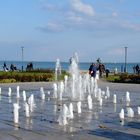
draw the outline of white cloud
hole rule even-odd
[[[46,26],[41,26],[36,28],[38,29],[45,32],[58,32],[62,31],[62,26],[58,24],[52,22],[48,22]]]
[[[83,21],[83,17],[80,16],[75,14],[74,12],[68,12],[67,17],[67,19],[73,22],[78,23]]]
[[[80,0],[70,0],[70,1],[72,8],[73,9],[77,12],[90,16],[94,16],[95,12],[94,14],[94,10],[92,6],[91,5],[82,3]]]
[[[126,23],[123,23],[121,24],[122,28],[127,29],[129,29],[135,31],[140,31],[140,23],[139,25],[137,24],[133,24],[125,22]]]

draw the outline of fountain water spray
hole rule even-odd
[[[140,115],[140,107],[138,105],[138,115]]]
[[[63,106],[60,112],[59,118],[58,119],[59,125],[64,125],[68,124],[67,119],[69,113],[68,108],[65,103],[64,105],[63,103]]]
[[[30,117],[30,112],[29,105],[26,101],[25,104],[25,115],[26,117]]]
[[[119,114],[120,119],[123,120],[124,118],[124,109],[121,109],[121,112]]]
[[[56,83],[54,83],[53,86],[53,90],[54,90],[53,94],[53,98],[57,98],[59,96],[57,94],[58,88]]]
[[[45,95],[43,87],[40,87],[41,99],[44,100],[45,100]]]
[[[130,102],[130,94],[127,90],[126,95],[126,102]]]
[[[67,88],[68,84],[67,86],[68,82],[68,76],[66,74],[64,77],[64,91],[66,94],[67,90]]]
[[[11,97],[12,90],[11,87],[9,87],[8,96]]]
[[[28,100],[29,108],[30,108],[30,112],[33,112],[35,105],[34,100],[34,96],[35,95],[31,94]]]
[[[23,100],[25,103],[26,99],[26,93],[24,89],[22,96],[23,94]]]
[[[73,104],[71,102],[69,105],[69,118],[72,119],[74,118],[73,109]]]
[[[116,104],[117,102],[117,97],[115,93],[113,96],[113,103]]]
[[[60,60],[58,59],[56,60],[55,73],[55,80],[57,81],[58,80],[58,76],[61,75],[61,67]]]
[[[103,99],[101,97],[99,101],[100,106],[102,106],[103,102]]]
[[[81,101],[77,102],[77,108],[78,114],[81,114],[82,113],[81,108]]]
[[[109,99],[110,96],[110,92],[109,87],[106,87],[106,94]]]
[[[132,108],[130,107],[128,107],[127,110],[127,116],[131,118],[135,117],[134,116],[134,112]]]
[[[19,90],[19,86],[17,86],[17,98],[20,98]]]
[[[64,82],[62,81],[58,83],[58,89],[59,93],[58,91],[58,96],[59,100],[62,100],[62,98],[64,91]]]
[[[14,109],[13,108],[14,118],[14,123],[19,123],[19,111],[20,107],[18,103],[14,103],[13,105]]]
[[[92,107],[92,100],[91,95],[88,95],[87,99],[88,101],[88,107],[91,111]]]

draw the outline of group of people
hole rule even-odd
[[[29,71],[33,70],[33,63],[31,62],[27,64],[26,70]]]
[[[102,77],[104,72],[106,73],[106,77],[108,77],[109,71],[109,69],[105,69],[105,68],[104,64],[100,63],[99,64],[93,63],[92,63],[89,68],[89,73],[91,76],[92,77],[96,78],[97,73],[99,70],[99,77]]]
[[[3,70],[6,71],[17,71],[18,70],[16,66],[17,65],[11,64],[9,69],[4,61],[3,68]],[[27,64],[26,70],[28,71],[33,70],[33,63],[31,62]]]
[[[10,71],[16,71],[17,69],[17,67],[13,64],[11,64],[10,67]],[[3,68],[4,71],[9,71],[9,69],[4,61]]]

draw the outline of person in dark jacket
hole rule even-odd
[[[92,63],[90,66],[89,71],[89,75],[90,73],[91,77],[94,77],[95,79],[96,75],[97,68],[95,63]]]

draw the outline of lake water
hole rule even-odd
[[[55,66],[56,62],[34,62],[36,61],[32,62],[33,64],[34,69],[40,68],[43,69],[55,69]],[[115,68],[117,68],[118,72],[122,72],[124,68],[124,63],[104,63],[104,64],[107,69],[108,67],[110,71],[114,71]],[[11,64],[12,64],[16,65],[17,69],[21,69],[22,68],[22,62],[20,61],[6,61],[7,66],[9,69]],[[80,62],[79,65],[79,69],[82,70],[88,70],[91,63],[87,62]],[[127,72],[129,73],[133,73],[133,66],[140,63],[127,63]],[[63,70],[68,70],[69,68],[69,62],[61,62],[62,71]],[[27,61],[25,62],[23,62],[23,66],[25,70],[27,65],[27,64],[31,62]],[[3,70],[3,65],[4,61],[0,61],[0,70]]]

